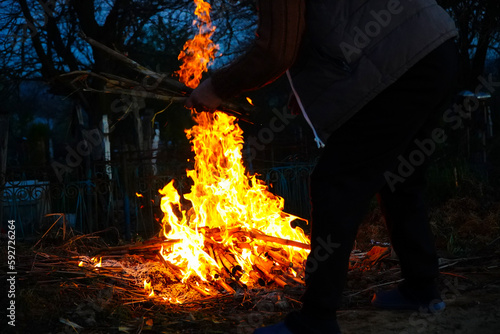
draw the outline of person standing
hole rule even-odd
[[[302,299],[302,310],[288,314],[284,321],[272,326],[258,329],[254,333],[341,333],[336,318],[347,276],[349,256],[360,224],[374,194],[378,195],[393,247],[400,260],[403,281],[397,288],[375,294],[371,304],[377,307],[393,309],[426,309],[433,312],[445,309],[435,282],[439,273],[435,246],[428,220],[424,196],[426,168],[432,148],[446,139],[445,133],[435,126],[436,120],[451,103],[457,71],[457,52],[454,43],[457,30],[451,17],[433,0],[259,0],[258,6],[259,19],[255,43],[243,56],[217,71],[192,92],[186,103],[187,107],[199,110],[215,110],[223,100],[266,85],[286,73],[298,105],[315,136],[315,141],[324,149],[311,177],[310,195],[312,206],[311,250],[306,265],[306,289]]]

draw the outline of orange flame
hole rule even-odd
[[[293,229],[289,224],[298,217],[283,212],[284,202],[283,198],[274,195],[268,191],[266,185],[254,175],[247,175],[242,162],[243,132],[235,122],[235,118],[221,112],[214,113],[201,113],[195,116],[196,126],[186,131],[187,137],[191,140],[195,154],[194,170],[188,170],[187,174],[194,182],[190,193],[183,196],[193,204],[190,210],[183,209],[180,203],[180,196],[175,189],[172,181],[159,192],[163,195],[160,206],[164,213],[163,222],[163,233],[166,238],[183,240],[167,251],[162,248],[161,253],[165,260],[170,262],[181,268],[184,282],[193,276],[202,281],[212,281],[223,268],[208,252],[209,245],[214,248],[223,247],[231,252],[232,256],[242,269],[243,274],[240,279],[245,284],[253,284],[249,275],[256,257],[260,257],[262,252],[258,248],[270,244],[259,240],[250,240],[250,247],[235,247],[240,241],[232,235],[233,231],[259,231],[267,235],[309,244],[308,240],[300,228]],[[291,246],[281,246],[286,252],[290,261],[295,255],[304,261],[308,251]],[[205,236],[202,231],[216,228],[223,240],[218,241]]]
[[[300,228],[293,229],[290,223],[298,217],[283,212],[284,200],[268,191],[266,185],[254,175],[248,175],[242,162],[243,132],[236,122],[236,118],[221,112],[195,114],[196,126],[186,131],[187,137],[191,140],[195,154],[194,169],[186,172],[194,183],[189,194],[184,194],[184,199],[191,203],[191,209],[181,206],[181,197],[176,190],[172,181],[159,191],[162,196],[161,208],[164,213],[162,220],[162,234],[168,239],[180,240],[167,249],[161,248],[160,253],[164,260],[182,273],[179,279],[205,296],[212,294],[213,289],[208,289],[206,284],[215,281],[230,293],[232,288],[225,283],[223,276],[231,275],[241,283],[250,287],[262,280],[258,271],[272,267],[275,261],[300,264],[282,268],[289,276],[301,281],[300,273],[308,253],[305,249],[261,240],[247,236],[257,233],[264,234],[269,238],[275,237],[309,244],[309,241]],[[211,39],[215,29],[210,20],[210,5],[202,0],[194,0],[196,7],[195,14],[198,18],[192,23],[198,27],[198,32],[194,38],[186,42],[179,56],[183,63],[177,73],[181,82],[192,88],[197,87],[208,65],[214,59],[217,48]],[[277,260],[269,261],[265,254],[269,247],[273,248]],[[172,296],[162,296],[163,300],[173,303],[182,303],[182,299]],[[153,290],[144,281],[146,291]]]
[[[155,295],[154,292],[154,291],[150,282],[147,282],[147,280],[144,280],[144,288],[146,291],[150,291],[150,292],[148,296],[149,297],[153,297]]]
[[[94,264],[94,268],[95,267],[97,268],[102,266],[102,258],[98,258],[95,257],[91,258],[91,260]]]
[[[187,86],[191,88],[196,88],[200,82],[203,72],[207,72],[207,67],[213,60],[218,49],[211,39],[216,27],[211,24],[210,13],[211,5],[202,0],[194,0],[196,5],[195,14],[198,19],[193,21],[193,25],[197,25],[198,33],[184,44],[183,49],[179,55],[178,59],[183,61],[180,70],[175,73],[179,75],[179,80]]]

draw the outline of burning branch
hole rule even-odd
[[[193,89],[169,77],[169,74],[155,72],[143,66],[122,54],[83,34],[83,38],[94,47],[107,54],[124,65],[142,76],[142,82],[140,82],[113,74],[107,73],[99,73],[83,71],[76,71],[60,75],[60,78],[65,81],[70,80],[69,85],[85,92],[89,92],[103,94],[111,94],[120,96],[127,95],[147,99],[184,104],[188,96]],[[257,108],[247,103],[236,103],[229,101],[223,101],[220,107],[220,110],[235,116],[244,121],[249,122],[248,117]],[[90,77],[100,80],[105,84],[105,89],[101,90],[92,88],[87,82]]]
[[[300,248],[302,249],[309,250],[311,246],[308,244],[292,240],[271,236],[264,234],[258,230],[253,229],[250,231],[242,231],[235,233],[243,236],[247,236],[251,238],[256,240],[260,240],[268,242],[275,243],[282,245]]]

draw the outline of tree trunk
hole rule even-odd
[[[3,191],[6,180],[6,174],[7,156],[8,144],[9,122],[9,114],[5,113],[0,113],[0,218],[4,223],[3,214],[3,201],[1,200],[3,197]]]

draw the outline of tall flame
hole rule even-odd
[[[187,170],[187,174],[194,182],[190,193],[183,196],[191,203],[192,207],[188,210],[182,208],[179,195],[171,182],[159,191],[163,195],[161,206],[163,213],[163,235],[169,239],[182,239],[168,251],[162,250],[162,257],[182,269],[185,282],[192,274],[203,281],[212,280],[221,269],[221,265],[211,257],[209,248],[217,249],[223,247],[230,252],[235,261],[239,264],[243,273],[242,281],[247,282],[256,257],[259,257],[263,247],[270,244],[259,240],[250,240],[248,247],[235,246],[242,241],[232,234],[236,231],[259,231],[267,235],[305,243],[309,242],[302,230],[292,228],[290,223],[298,217],[283,212],[284,199],[269,192],[264,182],[246,173],[242,162],[243,132],[233,117],[221,112],[214,113],[201,113],[195,116],[196,126],[186,131],[187,137],[191,140],[195,156],[194,170]],[[290,261],[295,255],[302,261],[307,257],[307,251],[291,246],[283,246]],[[219,239],[211,237],[201,232],[215,230],[219,232]]]
[[[191,204],[186,207],[181,204],[181,197],[176,190],[172,181],[159,191],[162,196],[161,208],[164,213],[162,221],[162,234],[168,239],[180,240],[167,250],[162,247],[160,253],[167,266],[181,272],[181,280],[204,296],[211,295],[212,290],[198,284],[215,281],[229,293],[233,290],[222,278],[230,276],[249,287],[262,280],[261,275],[265,272],[278,282],[280,278],[274,278],[272,271],[273,263],[285,263],[283,275],[303,283],[300,276],[308,251],[296,246],[310,243],[300,228],[293,229],[290,223],[298,217],[283,212],[284,200],[268,191],[266,185],[254,175],[247,174],[242,162],[243,132],[236,122],[236,118],[221,112],[209,113],[199,113],[194,116],[197,125],[186,131],[187,137],[191,140],[195,157],[194,169],[186,172],[193,181],[191,192],[183,197]],[[198,34],[191,40],[187,41],[179,57],[183,63],[178,73],[181,82],[192,88],[197,87],[208,65],[214,58],[217,47],[211,39],[215,29],[210,20],[210,5],[202,0],[194,0],[196,7],[195,13],[198,19],[192,23],[198,27]],[[294,245],[275,244],[276,239],[296,241]],[[162,297],[171,302],[182,302],[177,299]],[[145,290],[153,290],[145,281]]]
[[[196,88],[200,82],[203,72],[207,72],[207,67],[215,57],[215,54],[218,48],[211,39],[216,27],[212,25],[210,14],[211,5],[203,0],[194,0],[196,6],[195,13],[198,19],[193,21],[193,25],[197,25],[198,33],[184,44],[183,49],[179,55],[178,59],[183,61],[180,70],[176,72],[179,76],[179,80],[187,86],[191,88]]]

